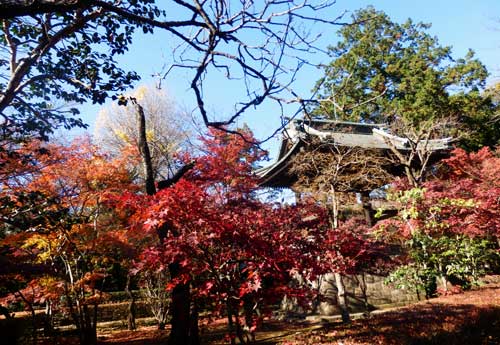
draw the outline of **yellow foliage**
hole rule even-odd
[[[51,239],[45,236],[40,235],[36,234],[26,240],[26,241],[22,246],[23,249],[35,248],[38,250],[37,261],[40,263],[49,260],[54,253],[53,252],[54,248],[57,248],[58,241],[55,239]]]
[[[118,129],[115,129],[114,132],[115,135],[121,140],[126,143],[129,143],[130,145],[130,139],[128,135],[125,132]]]
[[[155,139],[154,132],[153,130],[152,130],[146,130],[146,140],[149,142],[153,141],[154,137]]]
[[[135,93],[135,98],[139,101],[143,100],[145,98],[146,94],[148,91],[147,87],[143,85],[143,86],[138,87]]]

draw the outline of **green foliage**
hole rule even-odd
[[[495,266],[500,258],[500,254],[493,238],[488,235],[479,236],[468,233],[465,227],[461,230],[455,231],[456,226],[460,227],[463,221],[456,216],[477,208],[480,201],[449,196],[439,188],[440,194],[426,195],[430,192],[437,193],[432,188],[432,184],[428,183],[431,190],[424,188],[414,188],[391,193],[389,198],[401,204],[398,220],[391,224],[402,230],[403,242],[408,251],[409,264],[398,267],[387,279],[387,283],[391,283],[398,288],[406,288],[413,287],[418,291],[424,291],[427,297],[435,296],[436,289],[436,278],[442,277],[453,284],[466,289],[479,284],[479,278],[487,273],[488,268]],[[379,234],[386,232],[389,226],[385,225],[378,228]],[[399,227],[404,223],[403,230]],[[468,222],[472,218],[465,218]]]
[[[447,281],[464,289],[479,285],[479,278],[487,273],[487,268],[496,263],[500,258],[499,254],[491,240],[476,238],[460,235],[454,237],[448,236],[432,237],[416,231],[407,242],[411,263],[399,267],[386,278],[386,283],[393,284],[396,288],[407,289],[413,288],[418,291],[424,291],[427,297],[433,297],[436,292],[436,278],[445,277]]]
[[[462,94],[452,98],[454,108],[460,109],[461,135],[458,145],[469,152],[478,150],[484,146],[494,148],[500,144],[500,107],[498,86],[488,87],[483,93],[474,93]]]
[[[451,282],[466,288],[479,284],[479,278],[487,273],[487,268],[492,266],[500,260],[500,255],[494,246],[492,241],[486,239],[474,238],[470,238],[466,236],[462,236],[450,241],[450,248],[442,254],[446,261],[445,273]]]
[[[426,274],[420,271],[418,266],[414,264],[409,264],[400,266],[392,272],[389,275],[385,280],[385,284],[391,285],[399,289],[409,290],[413,290],[419,294],[422,292],[425,292],[425,287],[424,282],[422,278],[425,276],[430,276],[430,274]]]
[[[434,179],[427,181],[419,188],[410,188],[408,184],[400,180],[394,184],[395,191],[391,191],[389,199],[398,204],[399,211],[397,217],[383,222],[377,226],[376,234],[402,244],[407,250],[406,265],[400,267],[389,277],[388,281],[398,287],[414,286],[425,291],[427,296],[432,296],[435,292],[435,282],[438,277],[442,283],[448,282],[466,289],[478,284],[481,277],[490,272],[496,271],[500,262],[499,240],[500,236],[499,208],[500,186],[500,159],[497,152],[492,152],[486,147],[475,153],[467,153],[462,149],[456,149],[440,169],[435,171],[436,175]]]
[[[488,74],[484,65],[474,57],[474,53],[470,50],[464,58],[454,60],[451,56],[451,47],[441,46],[437,38],[430,35],[427,31],[431,24],[415,23],[410,19],[402,24],[394,22],[384,13],[370,7],[355,12],[353,19],[357,24],[342,27],[338,32],[341,38],[340,42],[328,48],[333,61],[324,67],[325,76],[317,82],[316,89],[319,93],[319,105],[314,111],[319,116],[346,120],[390,123],[398,119],[415,128],[443,118],[452,118],[460,120],[465,117],[472,118],[478,114],[483,117],[491,117],[491,103],[480,94]]]
[[[399,289],[414,290],[420,298],[421,293],[424,293],[425,297],[428,298],[436,297],[437,287],[437,273],[434,269],[420,266],[413,264],[407,264],[399,267],[388,276],[385,281],[386,284],[390,284]]]
[[[142,27],[146,33],[152,31],[147,25],[129,22],[116,15],[101,9],[89,8],[67,13],[51,13],[20,17],[2,21],[0,43],[4,48],[0,54],[0,113],[5,120],[2,127],[4,136],[34,136],[44,139],[58,127],[85,127],[84,123],[74,116],[80,114],[75,105],[90,101],[94,103],[103,104],[108,97],[115,96],[125,90],[140,77],[134,72],[128,72],[119,67],[115,56],[125,53],[132,41],[132,36],[137,27]],[[129,10],[139,15],[155,15],[156,7],[149,1],[130,1]]]

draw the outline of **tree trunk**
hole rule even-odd
[[[190,314],[191,301],[190,290],[190,283],[179,283],[174,288],[172,292],[171,309],[171,332],[168,341],[168,345],[181,345],[190,344],[190,333],[197,334],[197,322],[194,330]],[[172,280],[177,278],[180,273],[180,267],[178,263],[173,263],[169,265],[170,275]]]
[[[341,274],[337,272],[334,272],[334,276],[336,284],[338,297],[338,301],[339,307],[341,311],[342,321],[346,323],[350,322],[350,317],[347,304],[347,300],[345,288]],[[338,220],[339,213],[337,195],[335,188],[331,185],[331,192],[333,211],[333,227],[338,229],[339,223],[339,218]]]
[[[168,342],[169,345],[199,344],[198,334],[197,313],[192,320],[190,316],[191,297],[190,299],[190,285],[181,283],[174,287],[172,294],[171,309],[171,331]],[[156,191],[152,161],[146,134],[146,121],[143,107],[138,103],[136,99],[131,99],[136,108],[138,136],[138,147],[143,161],[145,180],[145,187],[147,195],[154,195]],[[169,268],[172,280],[178,276],[179,267],[178,263],[172,263]],[[159,241],[162,243],[167,231],[166,226],[158,230]],[[185,171],[191,170],[192,165],[188,164],[183,168],[183,172],[176,178],[179,179]],[[196,319],[196,325],[193,324]],[[166,183],[165,187],[170,184]]]
[[[347,299],[346,292],[342,277],[340,273],[334,273],[334,275],[338,292],[338,301],[341,312],[342,320],[345,324],[350,322],[350,315],[349,315]]]
[[[88,305],[83,305],[80,309],[79,321],[80,320],[78,327],[80,341],[80,345],[97,345],[97,334],[96,330],[97,322],[97,305],[90,306],[90,307],[94,307],[90,310]]]
[[[190,291],[189,284],[177,284],[174,288],[172,293],[171,312],[171,332],[168,341],[168,345],[182,345],[189,344],[190,326]]]
[[[332,185],[330,193],[332,200],[331,204],[332,214],[332,218],[331,222],[333,228],[338,228],[339,224],[339,218],[338,220],[339,212],[339,207],[337,197],[337,193],[333,186]]]
[[[52,306],[50,301],[46,301],[44,321],[44,333],[46,337],[53,336],[54,334],[53,319],[53,315]]]
[[[37,325],[36,314],[34,309],[31,304],[29,308],[30,309],[32,321],[32,343],[35,345],[37,344]]]
[[[0,333],[3,344],[8,345],[18,345],[18,338],[22,330],[19,330],[19,323],[13,318],[8,309],[0,305],[0,315],[4,315],[5,319],[0,325]]]
[[[229,298],[226,302],[228,324],[228,328],[230,339],[230,344],[233,345],[235,344],[235,340],[233,336],[234,333],[235,335],[235,328],[233,322],[233,316],[232,309]]]
[[[32,343],[35,345],[37,344],[37,331],[36,318],[36,314],[32,303],[25,298],[24,294],[19,291],[18,290],[18,294],[26,305],[27,305],[29,309],[31,314],[32,332]]]
[[[406,176],[413,187],[415,187],[415,188],[419,186],[418,181],[417,181],[411,168],[409,165],[405,165],[405,172]],[[412,163],[407,163],[410,164]]]
[[[129,302],[127,320],[128,330],[135,330],[136,328],[136,312],[135,297],[131,291],[130,288],[131,279],[131,275],[130,272],[127,276],[127,280],[125,288],[125,292],[126,292],[129,298]]]
[[[82,314],[81,317],[82,322],[79,329],[80,345],[97,345],[97,334],[96,330],[97,322],[97,305],[92,305],[93,309],[91,312],[88,305],[84,305],[81,309]]]
[[[369,227],[371,227],[375,225],[374,214],[375,214],[372,208],[370,201],[369,192],[360,192],[361,200],[361,202],[366,223]]]
[[[86,327],[80,330],[80,345],[96,345],[97,343],[97,336],[95,331],[91,328]]]
[[[150,151],[149,146],[147,141],[146,128],[146,122],[144,110],[142,106],[133,98],[132,101],[136,108],[137,123],[138,137],[138,141],[137,145],[142,157],[144,170],[145,180],[145,187],[147,195],[154,195],[156,192],[154,177],[154,173]]]
[[[199,316],[197,303],[194,300],[191,306],[190,317],[189,339],[189,345],[199,345],[200,343],[198,324],[198,316]]]
[[[245,322],[246,339],[247,343],[251,343],[255,342],[255,332],[252,330],[254,321],[254,310],[255,302],[253,297],[251,296],[247,296],[243,298],[243,303]]]
[[[367,289],[366,279],[365,274],[366,273],[362,272],[358,281],[359,282],[359,286],[363,297],[364,307],[365,307],[365,311],[369,312],[370,310],[370,306],[368,302]]]

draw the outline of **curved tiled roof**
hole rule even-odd
[[[402,152],[412,150],[409,139],[396,136],[389,133],[385,124],[370,124],[328,120],[308,120],[298,119],[290,122],[283,132],[283,136],[278,157],[271,165],[255,170],[261,181],[261,185],[269,187],[289,187],[297,178],[288,172],[288,168],[291,163],[291,159],[305,144],[305,140],[312,137],[318,138],[333,145],[348,147],[359,147],[369,149],[389,150],[393,147]],[[451,138],[417,142],[417,149],[421,148],[432,151],[451,150]]]

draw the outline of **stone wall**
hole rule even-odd
[[[107,304],[99,305],[98,310],[98,318],[99,322],[113,321],[118,320],[126,320],[128,315],[128,310],[129,304],[125,302],[126,303],[121,303],[111,304]],[[151,310],[145,301],[136,301],[136,318],[143,318],[152,316]]]
[[[414,291],[396,289],[384,284],[384,277],[368,274],[342,276],[348,297],[348,307],[351,312],[359,312],[376,309],[388,305],[405,305],[413,302],[418,301],[418,297]],[[333,274],[328,274],[321,277],[319,284],[320,293],[324,296],[323,301],[319,303],[318,312],[323,315],[334,315],[339,313],[337,298],[337,289]]]
[[[105,304],[98,305],[98,313],[97,318],[98,322],[104,322],[122,320],[126,320],[128,315],[128,309],[129,305],[128,302],[123,302],[119,303],[115,303]],[[153,316],[149,307],[145,301],[136,301],[136,318],[142,318],[149,317]],[[72,324],[72,319],[68,314],[55,320],[57,324],[63,326]]]

